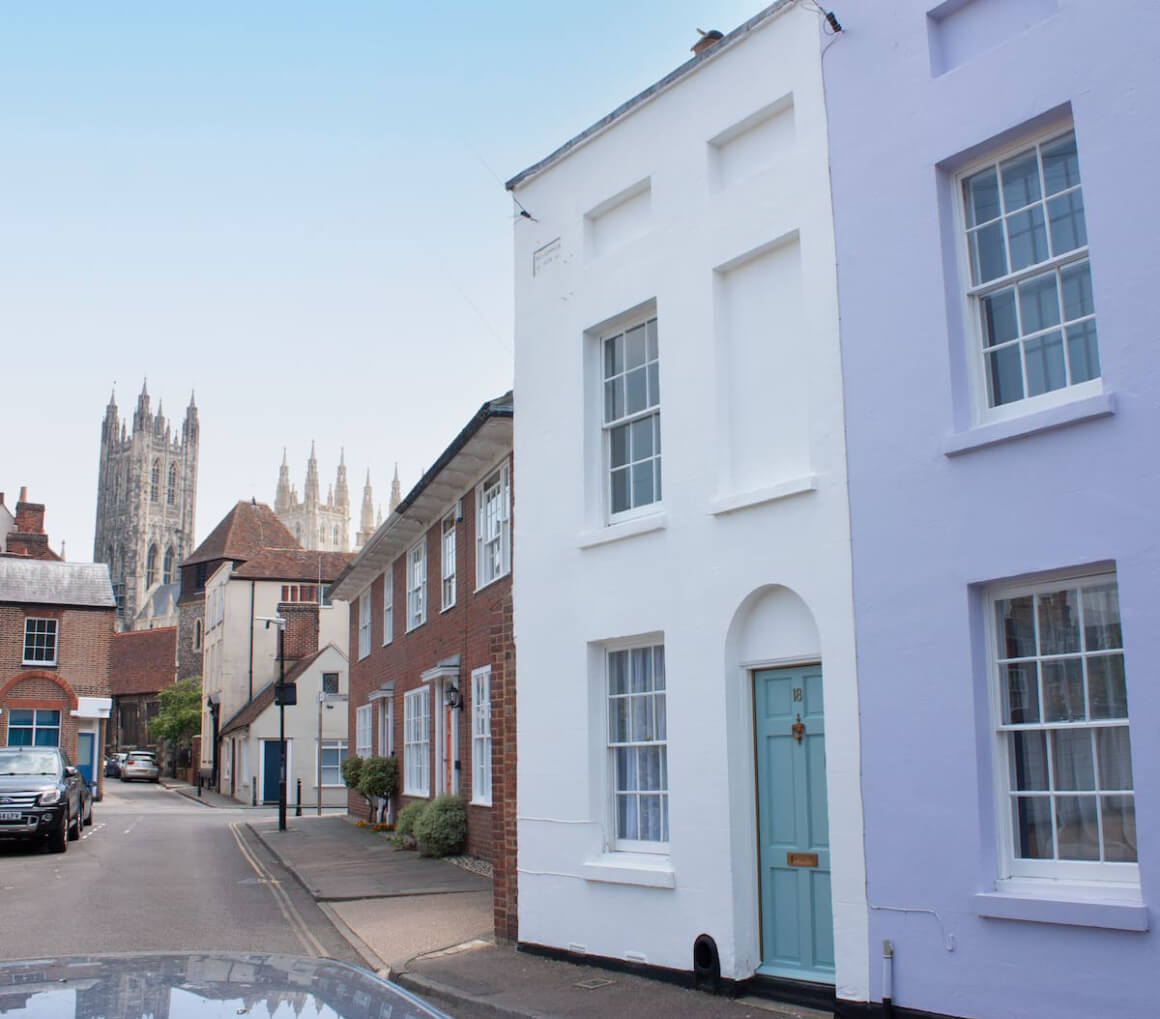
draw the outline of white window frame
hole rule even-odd
[[[369,587],[360,594],[358,602],[358,659],[362,660],[369,656],[371,648],[371,591]]]
[[[59,621],[51,618],[29,616],[24,619],[24,634],[22,648],[22,664],[32,666],[55,666],[58,660],[59,648]],[[32,642],[31,646],[32,654],[30,658],[30,637]]]
[[[59,747],[61,734],[64,711],[58,708],[8,708],[8,746],[26,746],[33,749],[37,747]],[[12,743],[12,733],[14,729],[27,730],[31,741],[27,744]],[[28,725],[22,722],[14,723],[11,716],[14,711],[31,713],[32,720]],[[42,732],[51,732],[55,734],[55,742],[47,744],[37,742],[37,735]],[[42,722],[39,716],[43,715],[56,715],[56,723],[52,725],[47,723],[47,718]]]
[[[406,629],[408,633],[426,622],[427,596],[427,564],[426,533],[417,543],[408,550],[407,557],[407,612]]]
[[[511,527],[510,460],[506,460],[489,473],[477,487],[475,492],[476,512],[476,587],[478,591],[511,572]]]
[[[430,755],[431,743],[430,686],[424,686],[404,693],[404,748],[403,795],[428,797],[430,793]]]
[[[600,738],[604,748],[606,797],[608,806],[608,845],[613,851],[666,855],[670,852],[671,824],[669,808],[670,793],[668,777],[667,700],[668,689],[663,635],[610,642],[602,647],[602,701],[604,708]],[[658,699],[664,712],[664,738],[616,740],[612,730],[615,702],[629,702],[634,698],[651,698],[655,712]],[[662,806],[662,838],[648,839],[620,837],[617,797],[640,794],[661,796]],[[639,784],[635,789],[617,790],[617,751],[659,748],[662,779],[659,789],[642,789]],[[650,667],[653,685],[652,689],[633,693],[630,688],[622,693],[612,693],[612,655],[628,653],[629,680],[631,684],[632,653],[650,651]],[[660,688],[655,687],[655,670],[658,652],[660,665],[665,674]]]
[[[356,707],[356,756],[365,757],[371,756],[373,752],[372,739],[372,704],[366,704]]]
[[[377,699],[378,709],[378,751],[381,756],[389,756],[394,753],[393,712],[393,695]]]
[[[471,742],[472,780],[472,803],[477,805],[492,806],[492,737],[490,688],[491,666],[484,666],[473,670],[471,676],[471,708],[472,730]]]
[[[1066,590],[1081,590],[1113,584],[1119,591],[1116,572],[1068,571],[1045,575],[1031,581],[993,586],[986,591],[985,608],[989,698],[991,710],[991,736],[998,857],[998,888],[1057,888],[1062,885],[1095,886],[1108,889],[1139,888],[1139,863],[1021,858],[1016,856],[1011,772],[1010,733],[1024,731],[1092,731],[1108,727],[1128,727],[1131,736],[1130,713],[1123,718],[1013,724],[1003,722],[1003,666],[1013,661],[1000,653],[1001,645],[997,614],[999,601]],[[1039,652],[1039,613],[1034,611],[1036,654],[1026,659],[1014,659],[1014,663],[1031,660],[1039,664],[1037,694],[1041,719],[1044,705],[1042,663],[1067,658],[1082,660],[1086,704],[1088,660],[1116,653],[1118,649],[1087,651],[1082,619],[1078,624],[1082,651],[1050,656]],[[1051,749],[1046,752],[1049,786],[1042,796],[1073,795],[1073,791],[1055,787]],[[1102,832],[1098,798],[1101,789],[1076,793],[1097,796],[1097,829]],[[1079,609],[1083,614],[1082,594]]]
[[[321,754],[329,750],[338,750],[338,761],[337,766],[327,765],[324,760],[320,763],[316,759],[316,775],[321,776],[321,788],[336,788],[345,786],[342,777],[342,763],[348,754],[348,744],[346,740],[332,740],[323,739],[320,748],[316,748],[316,752]],[[337,781],[327,782],[327,770],[337,771]]]
[[[1103,390],[1102,372],[1094,378],[1028,397],[1025,356],[1021,355],[1024,397],[993,406],[990,402],[982,303],[984,297],[1038,277],[1086,262],[1090,265],[1089,248],[1086,244],[980,284],[974,284],[968,233],[970,229],[964,186],[967,179],[1031,150],[1037,150],[1075,131],[1073,123],[1067,119],[1030,134],[1022,135],[1018,140],[996,148],[962,168],[954,176],[954,205],[961,292],[963,296],[965,321],[965,349],[975,424],[983,424],[1012,419],[1100,394]],[[1056,328],[1063,334],[1065,370],[1070,379],[1070,363],[1061,309],[1061,324],[1043,329],[1044,335]],[[1069,191],[1084,192],[1082,173],[1078,184],[1052,195],[1054,199]],[[1042,193],[1038,203],[1045,213],[1045,230],[1051,238],[1046,216],[1047,197]],[[1006,223],[1006,208],[1004,203],[998,222]],[[1040,187],[1043,193],[1042,158],[1039,159]],[[1023,346],[1023,332],[1011,345]],[[1080,318],[1096,319],[1093,299],[1093,312]],[[1009,242],[1004,228],[1005,243],[1009,258]],[[1096,340],[1097,358],[1099,345],[1097,328]],[[1002,186],[1000,181],[999,190],[1002,202]]]
[[[445,611],[455,606],[457,596],[456,567],[457,538],[456,531],[457,513],[454,509],[442,518],[440,526],[441,570],[441,610]]]
[[[383,576],[383,634],[382,641],[383,647],[393,642],[394,635],[393,622],[393,563],[385,569]]]
[[[602,466],[601,471],[602,500],[607,524],[617,523],[656,513],[663,508],[663,498],[661,430],[662,404],[659,392],[659,319],[653,311],[624,320],[614,328],[601,330],[597,337],[598,403],[597,411],[600,424]],[[635,502],[631,496],[633,464],[647,462],[652,465],[651,480],[653,498],[646,502]],[[631,412],[627,408],[627,375],[639,369],[643,370],[646,388],[645,407]],[[644,328],[645,360],[631,369],[627,368],[623,349],[628,332]],[[633,424],[650,420],[649,456],[635,460],[627,444],[633,443]],[[630,506],[614,511],[613,493],[614,474],[623,472],[628,480]],[[613,433],[626,426],[626,465],[614,465]],[[618,339],[622,342],[622,353],[618,370],[609,370],[605,345]],[[613,393],[618,389],[622,399],[621,414],[616,414]]]

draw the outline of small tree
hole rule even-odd
[[[440,857],[459,852],[463,847],[467,831],[466,805],[463,799],[456,794],[446,793],[435,798],[414,821],[414,836],[421,854]]]
[[[357,789],[367,800],[372,819],[382,822],[389,799],[394,795],[397,787],[397,763],[395,757],[371,756],[363,760]]]
[[[357,755],[350,755],[343,760],[341,766],[341,772],[344,783],[349,789],[360,791],[359,786],[364,759]]]
[[[157,715],[148,721],[149,731],[154,738],[166,740],[176,747],[189,744],[193,736],[201,732],[202,716],[202,677],[193,677],[179,681],[159,693],[160,708]]]

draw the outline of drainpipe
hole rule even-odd
[[[892,942],[888,940],[882,940],[882,999],[884,1019],[893,1019],[892,984],[893,958],[894,952]]]
[[[249,655],[248,674],[248,698],[247,703],[253,700],[253,671],[254,649],[254,620],[255,598],[255,580],[251,580],[250,601]]]

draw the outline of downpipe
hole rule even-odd
[[[883,940],[882,945],[882,1003],[884,1019],[893,1019],[894,1014],[893,1010],[892,991],[894,950],[891,940]]]

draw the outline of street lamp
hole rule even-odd
[[[286,618],[279,616],[273,617],[257,617],[258,620],[265,622],[267,630],[272,623],[278,627],[278,656],[280,665],[279,680],[275,687],[275,702],[279,708],[279,784],[278,831],[287,831],[286,815],[287,811],[287,761],[285,731],[285,706],[296,703],[296,689],[288,691],[285,681],[285,668],[284,645]]]
[[[316,780],[317,800],[316,809],[317,817],[322,815],[322,761],[323,739],[323,706],[330,710],[334,708],[334,703],[347,703],[348,695],[344,694],[330,693],[320,690],[318,701],[318,746],[316,767],[317,771]]]

